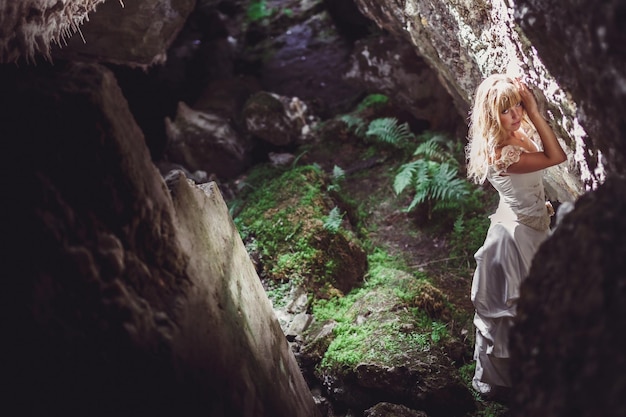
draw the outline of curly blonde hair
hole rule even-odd
[[[466,147],[467,171],[468,179],[479,184],[484,183],[488,172],[489,166],[495,159],[495,150],[501,146],[506,134],[501,124],[500,113],[520,102],[521,98],[514,78],[504,74],[493,74],[485,79],[478,87],[475,94],[473,106],[470,113],[470,118],[468,138],[468,143]],[[525,112],[522,121],[522,129],[526,131],[533,130],[532,125]]]

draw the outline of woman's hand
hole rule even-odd
[[[564,162],[567,157],[550,126],[539,112],[537,102],[533,94],[523,82],[518,79],[515,79],[523,105],[530,120],[534,125],[541,140],[543,147],[543,151],[523,153],[520,156],[519,161],[510,165],[507,170],[508,173],[525,173],[537,171]]]
[[[537,102],[532,92],[524,82],[519,79],[515,80],[525,111],[530,114],[538,112],[538,107]]]

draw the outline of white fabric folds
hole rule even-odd
[[[471,299],[475,308],[474,324],[476,328],[476,341],[474,355],[476,362],[476,371],[474,377],[474,387],[485,394],[494,386],[508,387],[511,385],[508,366],[509,350],[509,331],[516,313],[516,304],[519,297],[520,285],[527,275],[534,255],[549,233],[549,218],[546,207],[541,171],[527,174],[508,174],[491,170],[487,178],[499,193],[500,201],[497,211],[490,217],[491,224],[483,245],[475,254],[477,265],[472,282]],[[546,226],[540,227],[527,222],[529,216],[541,220],[536,223]]]

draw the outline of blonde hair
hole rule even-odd
[[[500,116],[501,112],[519,103],[521,99],[515,80],[511,77],[503,74],[495,74],[486,78],[478,87],[475,94],[473,106],[470,113],[470,118],[468,138],[468,143],[466,147],[467,175],[470,180],[481,185],[485,181],[490,164],[494,161],[496,148],[501,147],[506,133],[501,125]],[[524,111],[522,127],[525,131],[533,126]]]

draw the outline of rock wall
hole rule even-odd
[[[2,365],[10,385],[5,406],[26,415],[158,415],[265,416],[317,416],[318,411],[217,187],[209,183],[203,191],[178,174],[171,177],[170,191],[152,163],[142,133],[133,118],[112,73],[99,65],[66,64],[23,69],[2,67],[0,77],[0,110],[5,118],[2,127],[6,171],[14,174],[5,187],[8,221],[3,222],[7,278],[3,292],[5,317],[10,317]]]
[[[11,62],[16,62],[22,59],[34,62],[36,55],[43,54],[46,58],[51,59],[50,53],[51,45],[63,42],[77,31],[80,26],[103,0],[84,0],[64,1],[28,0],[19,1],[11,0],[0,0],[0,63]]]
[[[604,155],[609,177],[597,190],[581,197],[572,211],[537,255],[528,279],[523,286],[518,321],[512,336],[514,378],[518,387],[512,408],[512,416],[542,415],[547,417],[566,416],[599,416],[614,417],[626,415],[625,341],[623,336],[626,332],[626,284],[624,259],[626,255],[624,211],[626,203],[625,196],[624,165],[626,136],[623,113],[626,108],[626,34],[621,27],[626,15],[626,1],[609,1],[601,3],[522,0],[518,3],[516,15],[549,68],[579,105],[578,112],[580,120]]]
[[[152,0],[134,1],[112,0],[26,0],[22,1],[0,0],[0,63],[25,61],[34,63],[40,55],[51,61],[56,57],[114,63],[144,67],[165,61],[167,50],[195,5],[196,0]]]

